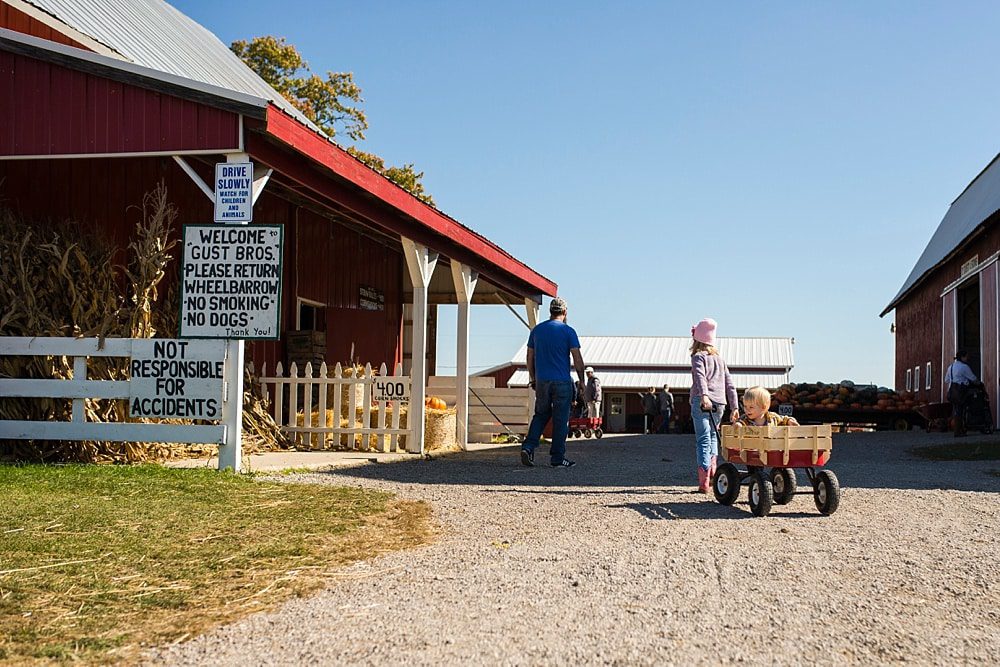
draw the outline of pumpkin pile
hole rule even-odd
[[[446,410],[447,406],[446,402],[442,399],[438,397],[434,396],[430,396],[425,399],[425,407],[430,409],[441,410]]]
[[[917,401],[913,392],[897,392],[889,388],[870,385],[857,385],[850,381],[846,380],[836,384],[816,383],[791,383],[783,385],[772,394],[771,410],[776,410],[780,404],[790,404],[796,408],[826,410],[836,410],[840,409],[884,411],[889,410],[911,410],[923,404]]]

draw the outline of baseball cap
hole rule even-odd
[[[549,305],[549,309],[550,313],[562,313],[568,310],[567,303],[563,298],[557,297],[553,298]]]

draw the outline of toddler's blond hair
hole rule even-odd
[[[743,401],[744,405],[749,403],[761,407],[765,409],[769,409],[771,404],[771,396],[769,391],[759,385],[746,389],[743,396]]]

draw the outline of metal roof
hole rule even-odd
[[[267,100],[227,88],[188,79],[172,74],[134,64],[123,60],[85,51],[51,41],[7,29],[0,28],[0,49],[26,55],[66,66],[82,68],[82,63],[89,63],[88,71],[97,72],[110,79],[133,84],[138,83],[154,90],[189,99],[191,93],[200,94],[198,99],[213,98],[212,103],[223,108],[230,107],[238,113],[263,118],[268,105]]]
[[[879,316],[883,316],[892,310],[909,291],[918,285],[929,272],[948,258],[976,228],[1000,209],[1000,153],[991,162],[966,188],[952,204],[904,283],[896,295]]]
[[[196,81],[240,92],[269,101],[315,131],[320,131],[303,114],[248,67],[222,42],[211,32],[162,0],[23,0],[62,23],[102,44],[123,59],[135,64]]]
[[[621,368],[630,366],[643,367],[657,366],[689,368],[691,337],[683,337],[580,336],[581,349],[585,362],[599,370],[600,366]],[[778,338],[720,337],[718,348],[730,369],[749,368],[758,369],[773,368],[788,373],[794,365],[792,338]],[[500,366],[524,365],[527,345],[523,344],[510,361]],[[495,368],[477,374],[481,375],[492,372]]]
[[[661,388],[664,384],[678,390],[689,390],[692,383],[691,373],[671,372],[618,371],[603,373],[598,370],[594,373],[601,381],[602,388],[606,390],[623,389],[645,390],[651,387]],[[754,386],[762,386],[769,389],[775,389],[789,381],[787,373],[760,374],[756,373],[742,373],[733,369],[731,376],[736,389],[744,389]],[[529,378],[527,370],[516,370],[508,381],[509,387],[527,386]]]

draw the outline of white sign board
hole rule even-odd
[[[407,376],[401,377],[374,377],[372,387],[372,402],[387,402],[410,403],[410,392],[411,378]]]
[[[151,417],[220,420],[222,416],[225,342],[212,340],[202,341],[163,339],[133,340],[130,365],[129,400],[129,413],[131,417]]]
[[[229,226],[213,225],[185,225],[181,271],[181,316],[180,335],[184,338],[278,339],[281,303],[283,227],[278,225]]]
[[[253,165],[250,161],[246,163],[217,163],[215,169],[215,196],[214,221],[220,223],[247,223],[252,222],[253,199]]]
[[[793,405],[789,403],[783,403],[778,405],[778,414],[781,416],[787,416],[789,417],[793,415]]]

